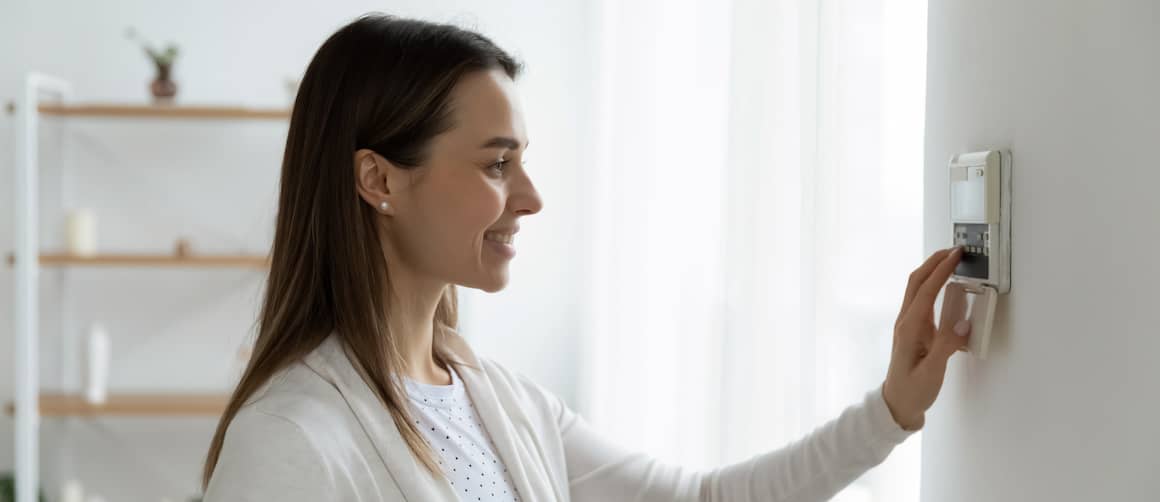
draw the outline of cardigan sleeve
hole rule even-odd
[[[786,446],[743,461],[704,472],[698,472],[661,462],[646,455],[624,449],[602,437],[580,416],[549,394],[547,398],[549,408],[556,416],[563,442],[571,499],[576,502],[616,501],[663,502],[673,501],[728,502],[807,502],[828,500],[871,468],[881,463],[894,448],[914,432],[903,429],[895,422],[884,401],[881,385],[865,394],[861,402],[848,407],[839,416],[820,426],[804,437]]]
[[[204,502],[250,502],[269,501],[298,502],[335,500],[335,483],[319,450],[308,438],[300,426],[282,416],[254,409],[243,408],[229,424],[217,462],[203,498]]]

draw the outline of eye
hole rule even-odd
[[[500,160],[490,165],[488,168],[502,173],[507,164],[510,162],[508,159],[500,159]]]

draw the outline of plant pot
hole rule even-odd
[[[158,66],[158,72],[157,76],[151,83],[150,88],[155,104],[172,104],[177,91],[177,85],[170,77],[170,66]]]

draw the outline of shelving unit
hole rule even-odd
[[[194,255],[184,256],[157,254],[101,254],[90,256],[73,255],[66,253],[40,253],[39,258],[40,266],[97,266],[120,267],[238,267],[265,268],[268,264],[267,257],[255,255]],[[15,265],[15,254],[8,253],[6,262],[10,267]]]
[[[37,106],[41,115],[49,115],[83,117],[146,117],[179,119],[190,118],[219,119],[288,119],[289,111],[285,109],[266,109],[239,107],[205,106],[170,106],[115,104],[79,104],[59,105],[45,104]]]
[[[65,393],[40,393],[39,382],[39,272],[42,267],[240,267],[263,268],[267,266],[267,257],[250,255],[152,254],[100,254],[93,256],[79,256],[41,250],[38,232],[39,167],[38,162],[38,129],[41,116],[182,120],[215,119],[246,120],[286,120],[290,115],[288,110],[214,106],[162,106],[119,104],[70,104],[71,86],[63,79],[31,72],[26,78],[24,93],[19,107],[7,106],[8,113],[18,112],[18,153],[14,179],[15,207],[14,249],[5,262],[14,270],[14,401],[5,405],[5,412],[15,417],[15,460],[16,502],[34,502],[39,483],[39,427],[41,417],[154,416],[215,416],[224,409],[229,396],[213,394],[110,394],[106,402],[96,405],[88,403],[83,396]],[[42,94],[55,95],[56,103],[41,103]]]
[[[230,396],[223,394],[111,394],[103,404],[90,404],[83,395],[49,393],[39,395],[39,415],[57,417],[80,416],[218,416],[223,412]],[[4,412],[8,415],[13,415],[16,408],[15,403],[5,403]]]

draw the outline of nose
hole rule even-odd
[[[543,205],[542,199],[528,175],[521,169],[522,175],[515,185],[509,197],[509,206],[516,215],[530,215],[538,213],[542,209]]]

